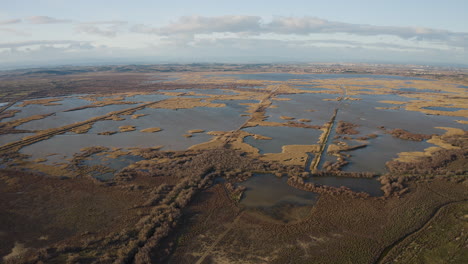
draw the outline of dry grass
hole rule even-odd
[[[126,126],[120,126],[119,129],[120,132],[129,132],[134,131],[136,130],[135,126],[128,125]]]
[[[158,127],[154,127],[152,128],[148,128],[140,130],[140,132],[152,133],[162,131],[162,129]]]

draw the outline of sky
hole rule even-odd
[[[284,62],[350,62],[455,65],[468,65],[468,1],[462,0],[371,0],[289,0],[285,1],[245,0],[228,1],[220,0],[174,0],[170,1],[148,0],[92,0],[0,0],[0,68],[33,65],[112,63],[221,62],[251,63]]]

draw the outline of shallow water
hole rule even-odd
[[[343,167],[342,171],[359,172],[370,172],[383,173],[387,172],[385,165],[386,162],[398,157],[397,153],[409,151],[422,151],[426,148],[435,146],[422,140],[421,142],[399,139],[387,134],[381,134],[376,138],[368,140],[370,143],[367,147],[347,152],[345,153],[352,155],[351,158],[347,159],[350,163]]]
[[[425,89],[409,88],[399,88],[396,90],[401,91],[407,92],[424,93],[428,93],[426,92],[433,93],[440,93],[441,91],[442,90],[430,89]]]
[[[19,110],[22,111],[17,113],[12,117],[1,120],[2,122],[6,122],[28,117],[34,115],[39,115],[52,113],[56,112],[60,112],[66,110],[82,106],[88,105],[91,103],[86,100],[73,97],[64,97],[62,101],[52,102],[53,103],[59,103],[62,105],[57,105],[47,106],[34,104],[28,105],[24,107],[18,107],[23,102],[20,102],[9,108],[9,110]]]
[[[360,95],[361,101],[343,101],[340,107],[336,121],[342,120],[360,125],[357,129],[363,133],[374,133],[378,131],[377,127],[384,126],[390,129],[401,128],[409,131],[413,133],[432,134],[439,134],[444,132],[439,129],[434,128],[440,126],[463,128],[468,126],[455,122],[461,117],[454,117],[438,115],[428,115],[424,113],[415,111],[407,111],[404,109],[374,109],[377,107],[389,107],[388,104],[379,103],[380,98],[373,96],[364,96]]]
[[[77,122],[81,122],[95,117],[101,116],[113,111],[123,110],[129,108],[137,106],[133,104],[127,104],[125,105],[111,105],[100,107],[92,108],[88,108],[80,110],[65,112],[59,112],[54,115],[47,117],[43,119],[31,121],[23,124],[17,127],[17,129],[34,130],[41,130],[64,126],[70,124]]]
[[[239,204],[249,207],[271,207],[284,204],[305,205],[314,205],[318,196],[318,194],[297,189],[288,185],[286,177],[279,178],[272,174],[256,174],[244,182],[240,183],[240,185],[247,187]]]
[[[73,154],[79,152],[82,148],[94,146],[100,146],[122,148],[139,147],[143,148],[163,145],[165,150],[184,150],[192,145],[201,143],[209,140],[211,136],[204,134],[199,134],[195,135],[191,138],[186,138],[179,134],[175,134],[165,133],[167,135],[155,133],[144,133],[137,131],[131,131],[133,132],[118,133],[110,136],[93,134],[77,134],[57,135],[47,140],[38,142],[21,149],[21,153],[32,155],[32,159],[41,158],[51,153],[57,153],[66,158],[71,158]]]
[[[20,133],[16,134],[6,134],[0,135],[0,146],[12,142],[18,141],[25,137],[30,136],[35,134],[33,133]]]
[[[423,109],[433,110],[440,111],[444,111],[453,112],[461,110],[463,110],[466,108],[459,108],[443,107],[423,107]]]
[[[184,150],[194,145],[209,141],[213,137],[205,133],[195,133],[192,137],[188,138],[184,137],[188,130],[197,129],[202,129],[206,131],[225,131],[237,129],[240,125],[244,123],[248,117],[241,117],[242,109],[236,109],[228,107],[218,108],[199,107],[191,109],[181,109],[177,110],[165,109],[145,109],[135,112],[135,114],[148,114],[137,119],[131,119],[131,116],[122,116],[126,119],[122,121],[103,120],[95,123],[88,133],[84,134],[76,134],[69,132],[63,135],[58,135],[46,140],[24,147],[21,151],[22,153],[29,154],[36,158],[42,157],[48,153],[59,153],[66,157],[70,157],[84,147],[97,146],[116,147],[120,148],[164,146],[162,150]],[[136,126],[136,131],[118,133],[113,135],[98,135],[99,132],[110,131],[118,131],[120,126],[128,126],[126,125]],[[160,127],[163,131],[152,133],[139,132],[140,130],[153,127]]]
[[[394,158],[402,151],[421,151],[432,145],[425,142],[416,142],[397,139],[386,134],[379,127],[384,126],[388,129],[402,128],[413,133],[434,134],[443,134],[445,130],[435,129],[436,126],[460,128],[466,130],[468,126],[454,121],[467,118],[438,115],[430,115],[419,112],[400,109],[375,109],[379,107],[390,107],[399,106],[378,102],[383,100],[406,102],[419,99],[406,97],[402,94],[368,95],[357,95],[352,97],[363,99],[359,101],[323,101],[337,98],[341,94],[305,94],[279,95],[278,98],[290,98],[290,101],[272,101],[277,108],[267,108],[265,121],[287,123],[279,116],[289,116],[297,119],[312,119],[305,124],[322,125],[329,121],[334,112],[335,108],[339,108],[336,122],[341,120],[358,125],[359,134],[351,137],[358,137],[376,133],[378,138],[370,139],[367,147],[345,153],[352,155],[349,159],[350,163],[344,167],[344,171],[362,171],[385,172],[385,162]],[[52,158],[56,162],[71,156],[82,148],[97,145],[126,148],[133,147],[149,147],[163,145],[163,150],[184,150],[193,145],[208,141],[213,137],[204,133],[195,134],[190,139],[182,136],[192,129],[202,129],[206,131],[228,131],[238,129],[249,117],[241,117],[249,107],[240,103],[258,103],[258,100],[215,100],[214,103],[224,103],[227,107],[219,108],[198,107],[191,109],[172,110],[168,109],[142,109],[134,114],[148,114],[135,120],[125,115],[123,121],[112,121],[108,120],[96,122],[87,134],[75,134],[71,132],[25,147],[20,151],[30,154],[35,158],[42,157],[50,153],[60,153]],[[3,121],[12,120],[33,115],[57,112],[56,114],[41,120],[31,121],[20,126],[16,129],[38,130],[58,127],[82,121],[114,111],[130,108],[137,105],[113,105],[67,112],[62,111],[91,103],[87,100],[79,99],[77,94],[61,98],[61,105],[53,106],[31,105],[24,107],[18,107],[18,103],[10,109],[22,110],[14,117]],[[246,137],[245,142],[259,149],[261,153],[280,153],[283,145],[307,145],[316,144],[322,131],[315,129],[280,127],[251,127],[243,130],[252,133],[272,137],[272,140],[257,140],[252,137]],[[285,81],[299,79],[358,78],[412,80],[419,79],[396,76],[355,75],[343,74],[322,75],[310,74],[301,75],[277,73],[265,74],[236,74],[216,75],[216,77],[231,77],[249,80],[260,80]],[[151,102],[173,97],[155,93],[129,96],[124,101]],[[199,94],[232,95],[238,92],[219,89],[177,89],[168,92],[194,92]],[[135,126],[137,131],[119,133],[110,136],[96,135],[101,131],[118,131],[120,126]],[[30,134],[0,135],[0,143],[4,144],[18,140]],[[291,81],[294,87],[307,90],[323,89],[318,86],[310,85],[296,85]],[[161,127],[162,131],[154,133],[143,133],[138,131],[152,127]],[[448,111],[456,111],[463,108],[429,107],[425,109]],[[440,91],[428,89],[424,90],[411,88],[404,88],[399,91],[417,92]],[[362,85],[363,90],[379,87]],[[323,161],[335,159],[325,155]],[[335,134],[334,129],[330,135],[331,143]],[[359,143],[348,141],[352,146]]]
[[[297,119],[311,119],[311,122],[307,122],[306,124],[317,125],[322,125],[326,122],[328,122],[333,114],[334,110],[339,103],[335,101],[325,101],[322,99],[334,99],[339,95],[321,94],[295,94],[293,95],[282,95],[277,98],[289,98],[292,100],[286,101],[273,101],[273,105],[279,106],[276,108],[268,108],[266,112],[267,119],[264,121],[279,122],[286,122],[286,120],[281,119],[280,116],[286,116],[293,117]]]

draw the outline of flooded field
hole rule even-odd
[[[124,150],[153,147],[165,151],[181,151],[193,148],[202,149],[225,139],[226,133],[237,131],[237,136],[230,136],[227,142],[233,142],[233,148],[246,151],[248,155],[275,162],[301,166],[307,171],[324,170],[340,161],[339,170],[346,172],[370,172],[381,174],[387,173],[386,162],[399,158],[400,153],[424,153],[428,149],[439,148],[445,146],[436,139],[451,129],[466,130],[467,110],[460,98],[465,98],[467,94],[466,88],[455,85],[438,83],[435,88],[428,88],[432,81],[416,78],[394,76],[333,74],[324,75],[278,73],[228,74],[198,76],[194,81],[217,82],[230,79],[248,81],[250,86],[240,85],[234,88],[217,89],[181,88],[153,93],[82,94],[59,97],[51,97],[16,102],[7,110],[11,113],[1,120],[2,124],[18,132],[0,135],[0,146],[12,143],[21,145],[21,138],[38,138],[46,131],[62,131],[62,127],[84,124],[82,129],[69,129],[21,146],[19,153],[31,156],[29,160],[41,160],[43,165],[65,164],[83,149],[95,146]],[[338,187],[342,185],[379,196],[378,183],[374,180],[313,178],[317,183]],[[428,135],[422,140],[415,141],[392,136],[391,131],[401,129],[409,133]],[[183,82],[188,78],[172,76],[148,83]],[[110,164],[127,164],[113,168],[113,172],[124,169],[128,164],[122,160],[117,159]],[[97,164],[102,161],[94,156],[87,163]],[[255,195],[248,190],[244,199],[251,200]],[[349,131],[342,127],[343,123],[353,128]],[[113,178],[110,172],[100,179]],[[266,179],[262,176],[254,179]]]
[[[289,186],[286,182],[287,178],[278,178],[271,174],[258,174],[241,184],[246,187],[246,189],[240,204],[248,210],[265,215],[279,221],[286,222],[291,222],[305,219],[310,214],[310,210],[317,200],[319,195],[314,193],[296,189],[296,188]]]
[[[313,205],[318,197],[318,195],[310,192],[299,190],[286,184],[286,178],[279,178],[271,174],[258,174],[241,184],[247,188],[240,204],[250,208],[265,208],[286,205],[299,205],[297,206]]]
[[[216,65],[220,71],[192,71],[190,67],[174,72],[172,65],[159,69],[161,74],[136,66],[117,68],[118,73],[106,71],[67,76],[31,77],[26,83],[7,75],[4,87],[15,85],[21,92],[4,91],[0,100],[0,199],[0,214],[6,216],[0,227],[0,257],[10,255],[19,250],[32,253],[30,263],[94,262],[145,263],[242,263],[303,263],[373,263],[389,246],[426,225],[433,215],[454,202],[466,201],[466,156],[468,128],[467,87],[446,81],[385,75],[274,73],[250,71],[232,71]],[[133,67],[139,68],[138,73],[131,73]]]

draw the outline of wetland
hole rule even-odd
[[[224,66],[234,73],[185,65],[184,70],[161,73],[143,66],[139,71],[123,72],[99,68],[67,75],[31,74],[13,71],[0,73],[0,200],[5,201],[0,206],[0,257],[7,263],[157,263],[284,263],[288,261],[295,263],[390,263],[399,257],[408,258],[414,253],[402,244],[413,238],[410,234],[422,230],[414,239],[419,243],[431,234],[425,226],[439,210],[448,215],[447,222],[461,224],[453,217],[467,205],[468,93],[466,82],[396,75],[391,72],[379,74],[316,74],[289,70],[267,71],[263,68],[231,70],[237,66]],[[459,246],[465,242],[444,237]],[[296,66],[305,71],[307,66]]]

